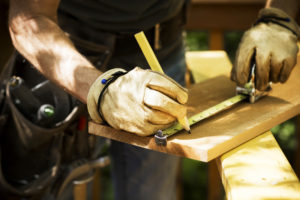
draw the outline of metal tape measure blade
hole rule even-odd
[[[220,103],[216,105],[201,112],[194,115],[188,119],[189,124],[190,126],[200,121],[216,114],[217,113],[218,113],[229,108],[235,104],[247,98],[247,96],[245,95],[239,94]],[[170,136],[176,133],[181,130],[183,130],[183,126],[178,123],[175,123],[174,125],[162,131],[164,136]]]

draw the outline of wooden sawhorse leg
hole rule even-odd
[[[299,115],[295,117],[296,129],[296,134],[297,146],[294,156],[294,169],[297,176],[300,177],[300,115]]]

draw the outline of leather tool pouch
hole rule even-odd
[[[78,130],[78,118],[87,115],[84,105],[77,101],[62,90],[47,80],[38,72],[16,51],[11,57],[1,73],[0,78],[1,87],[0,90],[0,199],[5,195],[4,197],[19,196],[35,197],[45,192],[52,184],[56,186],[52,193],[59,191],[60,183],[64,181],[63,178],[67,174],[60,174],[62,170],[70,168],[70,164],[82,159],[91,160],[98,158],[103,146],[103,140],[87,134],[87,128],[84,130]],[[110,59],[115,40],[115,36],[104,33],[100,36],[95,36],[96,42],[92,40],[87,40],[79,38],[74,35],[84,38],[73,26],[69,31],[69,36],[80,53],[84,55],[99,69],[105,71],[107,63]],[[39,116],[41,105],[53,105],[54,116],[45,120],[40,120]],[[16,79],[19,80],[16,84]]]
[[[27,196],[37,195],[43,191],[56,178],[61,161],[61,149],[64,133],[67,127],[74,119],[77,115],[80,109],[68,94],[47,80],[32,67],[18,52],[15,51],[4,68],[0,77],[1,88],[0,97],[0,166],[0,195]],[[38,118],[38,110],[41,106],[46,104],[53,106],[49,113],[53,115],[48,119],[44,120]],[[16,82],[11,79],[13,75],[23,80],[22,84],[16,86]],[[34,112],[34,108],[38,109]]]

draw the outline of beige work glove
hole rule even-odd
[[[112,69],[103,74],[94,82],[89,91],[87,102],[88,110],[92,120],[98,123],[105,121],[112,127],[134,133],[141,136],[147,136],[152,134],[159,129],[166,128],[178,118],[186,116],[186,106],[184,105],[188,99],[188,94],[186,89],[181,86],[172,79],[167,76],[160,73],[149,70],[144,70],[138,67],[135,68],[127,73],[127,74],[120,76],[105,89],[100,100],[99,111],[97,107],[99,96],[105,84],[102,83],[104,79],[108,79],[117,71],[125,71],[121,69]],[[104,119],[101,118],[101,112]]]
[[[288,78],[296,63],[298,49],[297,44],[297,39],[299,35],[299,28],[296,22],[283,11],[275,8],[268,8],[266,9],[262,9],[259,14],[258,19],[252,28],[245,32],[240,43],[238,48],[234,65],[231,72],[231,79],[236,82],[239,86],[243,86],[248,80],[250,69],[250,65],[252,56],[255,55],[256,67],[256,88],[260,90],[265,90],[269,82],[277,83],[278,82],[284,83]]]

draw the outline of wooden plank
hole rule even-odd
[[[101,179],[103,178],[101,172],[101,168],[97,168],[96,167],[95,172],[92,185],[92,200],[101,200],[101,196],[102,188]]]
[[[268,199],[300,199],[300,184],[298,179],[288,161],[281,150],[271,132],[267,132],[240,146],[221,156],[218,160],[218,165],[227,197],[230,200],[238,200],[242,199],[245,200]]]
[[[89,128],[89,132],[98,135],[142,147],[189,158],[207,162],[215,158],[262,133],[294,116],[300,112],[300,93],[298,92],[300,87],[300,81],[299,77],[300,71],[299,63],[295,68],[289,80],[284,84],[275,84],[272,91],[268,96],[261,99],[256,104],[250,104],[246,102],[242,102],[230,109],[197,124],[192,127],[192,134],[187,134],[183,131],[170,138],[166,147],[156,145],[153,137],[142,137],[123,131],[116,130],[107,126],[96,124],[90,121]],[[195,114],[235,95],[235,84],[226,77],[221,76],[198,84],[194,85],[189,88],[190,95],[188,104],[189,108],[188,116]]]
[[[87,198],[87,183],[80,183],[78,184],[74,184],[73,192],[74,200],[86,200]]]
[[[222,75],[227,76],[229,76],[232,66],[232,65],[225,51],[190,51],[185,54],[186,58],[187,70],[190,72],[195,83],[199,83],[211,78]]]
[[[208,163],[208,174],[207,193],[207,200],[213,200],[224,199],[224,194],[222,188],[223,187],[222,184],[221,177],[219,176],[217,163],[215,162],[216,158],[215,160]]]
[[[296,125],[296,135],[297,145],[296,149],[294,153],[294,166],[295,174],[296,172],[297,176],[300,176],[300,115],[298,115],[295,119],[295,121],[294,121]]]
[[[212,50],[220,50],[224,49],[224,35],[222,30],[220,29],[214,29],[209,31],[209,49]]]
[[[245,30],[249,28],[256,18],[259,10],[264,7],[266,1],[262,0],[257,0],[253,1],[249,0],[245,1],[233,0],[215,0],[211,1],[207,0],[193,0],[189,8],[189,11],[187,17],[187,24],[186,26],[187,30],[210,30],[214,29],[225,30]]]

